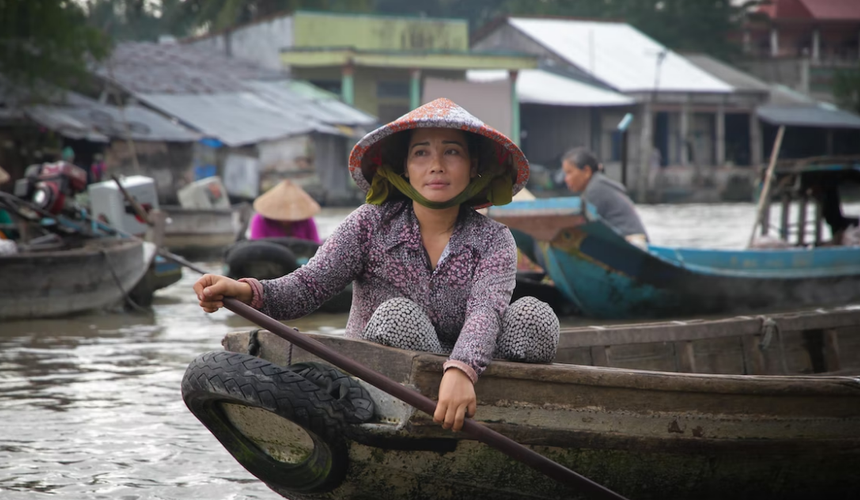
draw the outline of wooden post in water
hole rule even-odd
[[[775,167],[785,130],[785,126],[781,126],[778,130],[775,142],[771,154],[769,165],[766,174],[762,191],[760,195],[755,222],[754,222],[748,245],[748,247],[752,246],[755,235],[757,225],[762,221],[763,211],[764,206],[769,198],[770,194],[770,187],[772,183],[773,171]]]
[[[822,232],[823,212],[822,203],[815,198],[815,213],[814,244],[817,246],[821,244],[822,240]]]
[[[806,230],[807,214],[806,214],[809,197],[808,193],[804,192],[801,196],[798,217],[798,229],[797,242],[798,246],[805,246],[805,234]]]
[[[791,197],[787,193],[782,195],[781,211],[780,234],[781,239],[787,241],[790,233],[789,230],[790,208]]]

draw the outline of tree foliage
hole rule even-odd
[[[155,41],[162,35],[182,35],[193,26],[193,22],[180,14],[183,0],[87,0],[88,15],[90,24],[106,33],[112,39],[118,41],[134,40],[141,41]]]
[[[554,16],[624,20],[673,50],[703,52],[726,58],[739,52],[729,40],[729,34],[739,27],[746,6],[736,6],[729,0],[467,0],[436,0],[416,2],[406,2],[398,0],[376,0],[376,10],[383,13],[424,14],[429,16],[448,17],[462,17],[468,19],[472,30],[477,29],[496,16],[505,15]]]
[[[102,32],[87,23],[87,14],[81,3],[59,0],[0,0],[0,73],[13,84],[22,85],[26,88],[33,87],[40,81],[60,86],[66,86],[72,82],[86,78],[88,62],[105,58],[109,53],[110,41]]]
[[[169,28],[174,31],[179,28],[190,26],[192,32],[203,30],[219,30],[226,29],[280,12],[288,12],[300,9],[339,12],[370,12],[374,6],[374,0],[182,0],[164,11]]]
[[[674,50],[703,52],[726,58],[738,52],[729,40],[729,34],[738,27],[745,7],[733,5],[732,0],[424,0],[418,1],[396,0],[90,0],[100,8],[92,10],[95,15],[109,11],[107,4],[115,6],[112,12],[125,13],[118,25],[128,22],[127,28],[109,31],[116,38],[155,39],[158,31],[181,36],[229,28],[274,14],[302,9],[309,10],[360,13],[396,14],[467,19],[473,32],[497,16],[512,15],[563,16],[624,20]],[[159,18],[153,17],[147,10],[146,5],[158,5]]]

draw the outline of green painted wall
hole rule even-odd
[[[322,47],[350,47],[362,50],[416,50],[465,51],[469,50],[468,25],[466,20],[393,17],[296,12],[294,16],[294,37],[293,46],[297,48]]]
[[[380,105],[394,105],[401,104],[408,107],[410,103],[408,95],[401,98],[377,98],[377,82],[382,81],[392,82],[399,81],[408,86],[410,79],[410,71],[402,69],[356,67],[354,75],[354,106],[375,116],[380,116]],[[292,76],[300,80],[340,82],[341,78],[341,68],[297,68],[292,69]],[[465,71],[422,71],[422,78],[431,77],[453,79],[465,79]]]

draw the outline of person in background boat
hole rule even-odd
[[[301,187],[288,180],[283,180],[254,201],[253,207],[256,212],[250,222],[250,234],[249,239],[273,238],[278,237],[292,237],[321,243],[313,217],[319,213],[321,207]]]
[[[74,164],[75,157],[75,153],[72,147],[66,146],[61,152],[61,161],[69,163]]]
[[[823,218],[831,230],[832,240],[824,246],[834,245],[855,246],[860,245],[860,220],[856,217],[845,216],[842,212],[839,189],[840,183],[859,180],[856,176],[844,179],[839,175],[824,173],[807,175],[805,182],[809,182],[809,188],[813,195],[821,204]]]
[[[598,214],[612,227],[630,242],[643,247],[647,246],[648,239],[646,231],[624,186],[617,182],[608,178],[603,172],[602,166],[591,152],[584,148],[573,148],[563,156],[562,169],[565,175],[565,183],[571,191],[579,195],[585,200],[595,206]]]
[[[367,193],[366,203],[351,213],[306,265],[288,275],[275,280],[231,279],[205,274],[193,287],[204,311],[213,312],[223,306],[223,296],[232,296],[279,320],[294,319],[313,312],[324,301],[353,281],[353,300],[345,335],[399,348],[447,355],[434,420],[446,428],[460,430],[466,416],[476,415],[475,382],[494,357],[527,362],[550,362],[555,356],[559,335],[559,320],[547,304],[527,296],[510,304],[516,276],[516,247],[509,228],[477,213],[475,208],[507,204],[528,180],[529,163],[517,145],[449,100],[437,99],[366,135],[351,151],[349,169],[357,185]]]
[[[103,154],[98,153],[94,155],[94,160],[90,168],[90,178],[89,182],[94,183],[101,182],[103,177],[106,170],[106,166]]]

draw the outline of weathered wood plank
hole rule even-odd
[[[798,218],[798,228],[797,243],[800,247],[805,245],[806,228],[807,218],[807,208],[809,197],[805,192],[800,199]]]
[[[610,352],[608,347],[602,346],[592,346],[591,349],[592,366],[610,366]]]
[[[685,373],[696,373],[696,367],[695,356],[692,341],[685,341],[683,342],[674,342],[678,364],[678,371]]]
[[[753,375],[762,375],[766,373],[764,356],[760,348],[761,337],[760,334],[740,337],[743,343],[744,353],[744,362],[746,370],[746,374]]]
[[[559,349],[605,345],[614,345],[659,342],[672,342],[753,334],[760,332],[761,320],[753,317],[741,317],[724,320],[708,321],[686,321],[651,323],[628,325],[570,328],[561,331]]]
[[[782,199],[781,206],[780,229],[780,238],[787,241],[789,237],[789,223],[790,215],[789,217],[790,210],[791,196],[788,194],[783,194]]]
[[[620,325],[575,327],[563,329],[560,336],[559,350],[583,347],[659,342],[676,342],[728,337],[737,337],[760,334],[763,316],[739,316],[734,318],[715,320],[693,320]],[[860,324],[860,309],[852,310],[810,311],[787,314],[767,315],[777,323],[780,331],[800,331],[848,327]]]
[[[834,329],[830,329],[823,332],[823,355],[825,368],[827,372],[833,372],[841,370],[840,356],[838,342],[838,332]]]
[[[695,355],[694,359],[697,373],[730,374],[745,374],[742,343],[739,337],[725,337],[727,338],[708,339],[691,341]]]
[[[843,310],[833,310],[807,311],[794,314],[773,315],[769,316],[776,321],[781,331],[800,331],[826,329],[855,326],[860,324],[860,309],[845,309]]]
[[[815,211],[814,242],[816,246],[822,244],[823,215],[823,209],[822,203],[816,200],[815,205]]]

